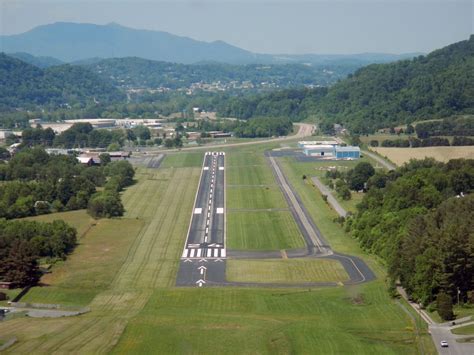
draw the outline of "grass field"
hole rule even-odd
[[[460,147],[454,146],[456,147],[433,147],[411,148],[387,148],[383,147],[371,148],[382,156],[386,157],[398,166],[402,165],[412,159],[423,159],[426,157],[430,157],[442,162],[446,162],[452,159],[464,158],[469,159],[474,159],[474,146],[464,146]]]
[[[258,209],[281,208],[287,208],[288,206],[281,191],[278,186],[268,186],[264,187],[256,186],[236,186],[227,188],[226,203],[228,209]]]
[[[421,349],[410,319],[388,295],[383,280],[383,271],[378,270],[379,280],[363,285],[350,287],[301,289],[217,288],[175,288],[175,279],[201,169],[194,167],[139,170],[136,184],[123,193],[123,201],[127,212],[124,218],[100,222],[87,233],[74,253],[64,264],[55,266],[49,281],[50,287],[39,288],[28,295],[30,301],[56,301],[62,298],[66,304],[83,304],[90,298],[91,312],[78,317],[53,319],[37,319],[19,318],[0,323],[2,338],[18,337],[18,342],[6,353],[161,353],[205,353],[286,354],[290,353],[333,354],[419,354]],[[355,242],[345,236],[338,227],[332,231],[328,239],[342,249],[354,251]],[[319,221],[331,213],[325,206],[316,203],[310,208]],[[295,184],[303,192],[311,192],[311,187]],[[120,261],[102,260],[113,253]],[[85,296],[75,291],[83,288],[88,292]],[[434,348],[425,349],[424,353],[435,353]],[[327,225],[321,224],[324,233],[330,229]],[[309,197],[309,202],[317,201],[316,197]],[[96,290],[91,289],[96,282],[98,286]]]
[[[238,282],[285,283],[320,282],[331,281],[335,282],[348,280],[348,276],[341,264],[337,261],[329,259],[287,259],[283,260],[279,259],[269,259],[265,260],[231,260],[227,261],[226,275],[228,280]]]
[[[45,222],[52,222],[55,220],[63,220],[75,228],[77,231],[78,239],[85,235],[88,230],[95,224],[95,220],[91,216],[87,214],[86,210],[75,210],[77,211],[72,211],[56,213],[30,217],[24,218],[27,220],[31,220]]]
[[[290,211],[279,211],[267,212],[261,211],[259,212],[236,212],[228,213],[227,218],[227,234],[228,236],[227,245],[229,249],[248,250],[275,250],[299,248],[304,247],[304,242]]]
[[[453,329],[450,331],[454,334],[461,335],[474,335],[474,324],[470,324],[465,326]]]
[[[184,154],[174,153],[168,153],[162,162],[161,167],[166,168],[171,168],[194,167],[202,167],[204,152],[197,152],[195,153],[188,153]]]

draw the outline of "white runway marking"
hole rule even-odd
[[[221,257],[224,258],[226,257],[226,250],[225,249],[221,249]]]
[[[219,167],[219,170],[224,170],[224,167]]]
[[[214,249],[214,257],[218,257],[219,255],[219,249]]]
[[[201,214],[202,212],[202,208],[195,208],[194,210],[194,214]]]
[[[204,167],[203,170],[209,170],[209,167]]]
[[[216,210],[216,214],[223,214],[224,212],[224,208],[217,208]]]
[[[212,249],[208,249],[207,252],[207,257],[211,257],[212,255]]]
[[[190,257],[193,258],[195,253],[195,249],[191,249],[190,252]]]
[[[187,258],[188,252],[189,250],[188,249],[184,249],[182,256],[182,258]]]

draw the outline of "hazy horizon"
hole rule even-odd
[[[113,22],[129,28],[162,31],[207,42],[219,40],[256,53],[281,54],[340,54],[385,53],[399,54],[421,52],[427,53],[433,50],[468,38],[473,32],[474,2],[450,0],[444,2],[432,1],[414,1],[410,2],[385,0],[359,1],[361,0],[296,2],[280,1],[221,1],[217,3],[206,1],[119,1],[103,0],[96,2],[81,0],[77,1],[67,0],[21,0],[17,1],[0,0],[0,35],[9,35],[23,33],[38,26],[59,22],[89,23],[103,25]]]

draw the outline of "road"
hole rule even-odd
[[[398,292],[428,325],[431,336],[439,354],[464,355],[469,355],[474,354],[474,344],[470,343],[459,343],[455,340],[468,336],[464,336],[452,334],[451,329],[458,327],[457,325],[453,327],[451,322],[439,323],[434,322],[433,320],[425,310],[421,309],[420,305],[414,302],[410,301],[405,290],[400,286],[396,288]],[[456,320],[457,323],[466,322],[462,325],[467,325],[474,322],[469,322],[470,316],[463,319]],[[446,348],[442,348],[440,344],[442,341],[447,341],[449,346]]]
[[[270,143],[279,142],[297,139],[301,139],[305,137],[311,136],[314,131],[314,125],[305,123],[295,123],[293,124],[299,128],[297,134],[281,137],[272,138],[260,140],[254,140],[246,142],[224,144],[210,145],[197,146],[193,147],[188,147],[177,149],[157,149],[143,148],[149,154],[168,152],[174,152],[194,150],[204,150],[225,148],[232,147],[241,146]]]
[[[225,238],[225,152],[206,152],[204,157],[199,186],[197,191],[186,242],[182,255],[182,261],[177,284],[182,285],[197,285],[201,287],[216,277],[221,278],[223,262],[226,257]],[[209,261],[213,262],[212,266],[208,265]]]
[[[318,177],[311,177],[312,181],[322,194],[327,196],[327,200],[328,202],[339,215],[346,218],[347,212],[334,197],[328,187],[321,182]]]
[[[396,168],[397,167],[393,164],[387,161],[376,154],[365,150],[363,150],[362,153],[368,156],[382,165],[387,169],[390,170],[395,170]]]

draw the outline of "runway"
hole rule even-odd
[[[199,185],[196,195],[187,237],[181,260],[182,260],[177,282],[177,285],[197,285],[201,287],[215,278],[220,279],[225,273],[224,259],[226,258],[225,223],[225,152],[206,152],[204,157]],[[214,263],[213,267],[206,265],[210,262]]]
[[[276,284],[243,282],[227,282],[226,277],[226,258],[230,257],[234,259],[267,259],[281,258],[281,253],[277,251],[241,251],[231,250],[227,251],[225,243],[225,153],[206,153],[203,164],[199,186],[195,199],[194,208],[176,282],[176,286],[192,286],[196,287],[211,286],[277,287],[333,287],[341,284],[336,282],[321,282],[290,284],[280,283]],[[324,238],[303,204],[300,198],[286,178],[278,163],[268,151],[266,156],[275,176],[277,183],[281,190],[306,243],[306,248],[285,251],[288,258],[329,258],[340,261],[350,279],[342,284],[346,285],[352,285],[374,280],[376,276],[363,260],[357,257],[334,252]]]

